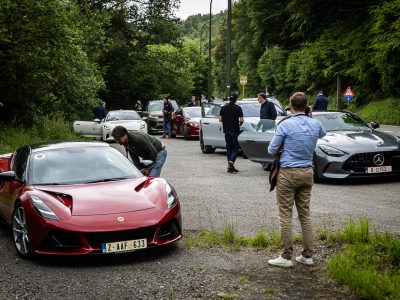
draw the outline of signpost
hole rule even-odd
[[[350,87],[347,87],[347,88],[344,94],[344,103],[348,103],[352,102],[354,95],[354,94]]]
[[[240,83],[242,86],[242,90],[243,98],[245,98],[245,86],[247,83],[247,76],[243,75],[241,75],[240,78]]]

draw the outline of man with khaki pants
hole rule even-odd
[[[293,116],[280,123],[277,128],[274,136],[268,148],[268,154],[275,155],[280,147],[284,147],[280,161],[280,169],[277,181],[276,191],[281,231],[281,243],[283,250],[281,254],[278,258],[269,260],[267,264],[283,267],[292,267],[293,240],[292,235],[292,216],[293,206],[295,203],[298,214],[302,230],[303,246],[303,250],[300,256],[296,257],[296,261],[310,266],[314,263],[312,258],[313,252],[313,238],[312,225],[310,213],[310,198],[313,181],[312,159],[318,138],[322,138],[326,133],[322,125],[318,120],[310,118],[304,113],[307,107],[307,96],[301,92],[297,92],[290,97],[290,109],[293,114]]]

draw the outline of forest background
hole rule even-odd
[[[108,109],[132,109],[137,100],[145,101],[167,95],[185,105],[192,94],[198,97],[207,96],[208,52],[208,15],[194,15],[183,21],[174,16],[180,0],[50,0],[46,1],[26,0],[1,0],[0,5],[0,122],[4,124],[20,123],[25,125],[40,124],[43,118],[60,118],[68,121],[91,117],[91,109],[101,99],[106,101]],[[367,0],[329,1],[317,0],[236,0],[232,8],[232,48],[231,91],[241,91],[240,97],[255,97],[257,93],[267,90],[285,103],[293,91],[304,91],[313,98],[317,90],[322,89],[329,96],[332,108],[336,107],[336,82],[339,75],[343,89],[350,85],[356,95],[350,108],[384,123],[400,124],[400,1]],[[227,13],[212,15],[212,96],[218,98],[226,97],[226,51]],[[244,96],[239,81],[240,74],[248,77]]]

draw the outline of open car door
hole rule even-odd
[[[220,112],[221,108],[221,104],[207,103],[202,103],[202,118],[200,121],[200,132],[201,130],[200,139],[200,143],[204,143],[203,146],[210,150],[209,153],[217,148],[225,148],[225,137],[223,131],[222,124],[219,120]]]
[[[89,137],[101,138],[102,136],[102,129],[101,131],[102,122],[96,119],[97,120],[91,121],[76,121],[73,123],[73,127],[75,132],[84,136]]]
[[[248,158],[250,160],[254,162],[272,164],[274,157],[268,154],[267,149],[273,137],[275,132],[276,124],[275,120],[261,119],[259,122],[255,123],[248,124],[242,133],[238,137],[239,144],[243,152]]]

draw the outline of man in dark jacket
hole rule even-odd
[[[316,98],[312,108],[313,108],[313,111],[326,111],[328,106],[328,100],[327,98],[323,96],[323,91],[318,91],[317,96],[317,98]]]
[[[223,125],[223,131],[225,135],[226,147],[227,151],[228,167],[227,172],[232,173],[240,172],[234,167],[235,161],[239,152],[240,147],[238,141],[238,137],[240,133],[240,127],[244,122],[242,110],[240,106],[236,105],[236,97],[232,96],[228,98],[230,102],[221,108],[219,120]]]
[[[274,120],[277,118],[277,114],[276,109],[274,103],[267,100],[267,97],[265,93],[259,93],[258,96],[258,100],[261,105],[260,110],[260,119],[269,119]]]
[[[106,117],[106,108],[105,110],[106,102],[104,101],[100,101],[98,106],[94,107],[93,109],[94,119],[102,120],[103,119]]]
[[[171,137],[172,133],[171,122],[174,109],[171,103],[168,99],[167,97],[163,97],[163,107],[162,111],[164,119],[163,120],[163,134],[162,138],[167,138]]]
[[[128,132],[126,128],[122,126],[117,126],[112,130],[112,135],[117,143],[124,146],[127,153],[129,152],[131,158],[135,166],[139,169],[141,168],[140,163],[140,157],[141,159],[154,161],[150,168],[144,170],[141,172],[145,175],[156,177],[160,177],[161,170],[165,162],[167,156],[167,152],[162,142],[158,139],[153,136],[147,134],[142,132]]]

